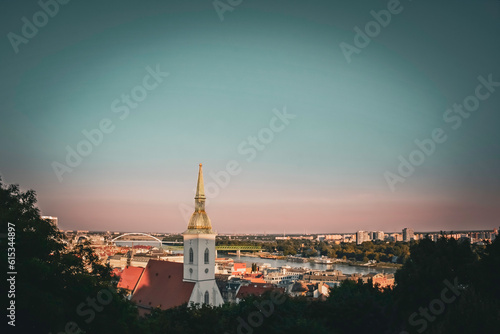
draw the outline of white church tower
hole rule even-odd
[[[195,209],[189,221],[188,228],[183,234],[184,244],[184,255],[183,278],[184,282],[191,282],[195,283],[189,302],[191,303],[208,304],[214,306],[218,306],[223,304],[223,300],[220,292],[215,280],[215,258],[216,254],[215,245],[215,239],[216,235],[212,230],[211,222],[205,211],[205,199],[202,166],[200,163],[195,200]]]

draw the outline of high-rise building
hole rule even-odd
[[[375,231],[374,233],[373,231],[373,235],[372,239],[375,240],[384,240],[384,238],[385,236],[383,231]]]
[[[368,232],[366,231],[357,231],[356,234],[356,244],[359,245],[366,241],[370,241],[370,237]]]
[[[195,209],[189,221],[187,230],[183,233],[184,245],[184,257],[183,282],[194,282],[195,284],[190,300],[191,303],[206,304],[216,306],[221,305],[223,301],[221,294],[215,280],[215,258],[216,256],[215,243],[216,234],[213,232],[210,219],[205,210],[205,200],[202,164],[200,164],[195,200]]]
[[[388,239],[391,241],[397,242],[398,241],[403,241],[403,239],[402,234],[396,233],[392,233],[388,235]]]
[[[415,239],[414,232],[414,230],[410,228],[404,228],[402,232],[403,232],[403,241],[406,242],[410,242],[410,241]]]

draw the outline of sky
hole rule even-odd
[[[406,226],[419,231],[490,229],[500,226],[500,61],[500,0],[459,1],[283,1],[243,0],[143,1],[121,0],[99,1],[5,1],[0,3],[0,26],[4,37],[0,44],[0,174],[4,184],[14,183],[36,191],[42,215],[58,216],[61,229],[140,232],[182,233],[193,210],[198,164],[203,162],[208,214],[217,233],[328,233],[367,230],[399,231]]]

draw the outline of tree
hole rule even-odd
[[[499,302],[495,292],[498,287],[498,266],[495,266],[495,258],[500,259],[495,253],[494,247],[489,248],[489,252],[481,259],[473,252],[469,242],[460,242],[442,237],[436,243],[427,238],[412,246],[410,256],[402,268],[396,272],[396,286],[394,290],[395,304],[397,308],[402,328],[410,332],[442,333],[465,332],[497,333],[500,326]],[[409,320],[413,314],[413,319],[423,319],[418,313],[440,302],[445,309],[431,316],[432,321],[420,321],[422,327],[416,327]]]
[[[337,256],[337,254],[335,250],[332,249],[328,251],[328,257],[332,258],[336,258]]]
[[[8,231],[9,227],[15,238],[15,244],[9,244],[2,239],[0,247],[3,258],[15,248],[15,258],[14,269],[17,273],[15,280],[16,329],[20,332],[63,332],[67,329],[78,328],[89,333],[130,332],[138,330],[139,323],[136,308],[113,289],[109,266],[98,264],[96,255],[88,245],[79,245],[70,251],[65,249],[63,236],[52,223],[41,218],[39,210],[35,207],[36,201],[35,191],[29,190],[23,193],[17,185],[4,186],[0,177],[0,225],[3,231]],[[2,280],[2,284],[7,292],[6,280]],[[95,308],[88,303],[98,303]]]
[[[391,294],[386,291],[373,286],[371,280],[368,284],[363,284],[362,280],[355,281],[351,280],[344,280],[340,286],[332,289],[326,302],[316,311],[319,317],[327,319],[327,326],[338,331],[340,333],[383,333],[387,331],[390,325],[390,313],[387,311],[392,303]]]

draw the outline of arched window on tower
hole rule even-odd
[[[207,290],[204,295],[204,302],[205,304],[209,304],[210,299],[209,298],[209,293]]]
[[[189,250],[189,263],[193,263],[194,261],[194,255],[193,250],[191,247]]]
[[[207,247],[204,253],[204,262],[205,264],[209,264],[209,251]]]

